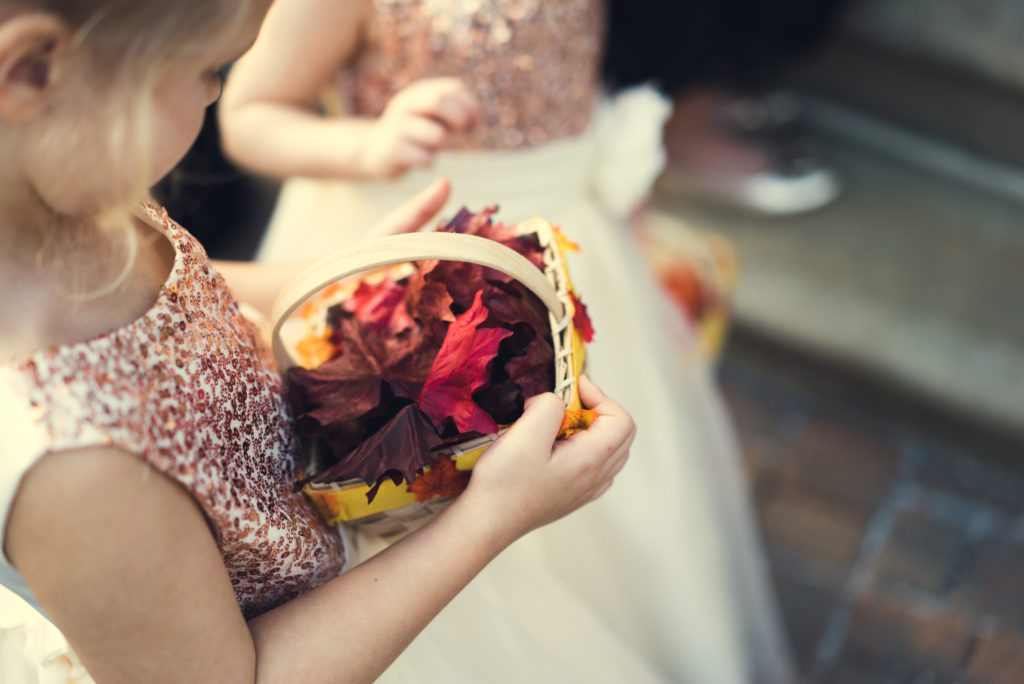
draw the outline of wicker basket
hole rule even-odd
[[[543,251],[543,272],[519,253],[492,240],[476,236],[451,233],[413,233],[387,237],[344,250],[313,265],[294,280],[278,296],[272,312],[272,340],[274,355],[282,371],[298,363],[295,343],[298,329],[308,329],[311,320],[323,320],[327,307],[353,290],[360,278],[371,278],[379,271],[407,267],[410,262],[433,259],[470,262],[493,268],[513,277],[535,294],[548,309],[554,353],[555,391],[568,408],[580,408],[576,382],[584,361],[584,341],[573,325],[572,288],[564,258],[566,242],[549,222],[536,218],[517,225],[519,235],[535,235]],[[306,484],[304,490],[328,524],[345,523],[382,536],[400,535],[420,525],[451,500],[442,496],[419,503],[404,483],[397,485],[385,479],[371,503],[367,501],[368,486],[359,479],[325,484]],[[438,453],[450,456],[459,470],[468,470],[503,430],[472,440]]]

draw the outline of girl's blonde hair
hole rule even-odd
[[[96,85],[94,106],[110,114],[106,148],[110,158],[134,174],[138,181],[134,196],[143,197],[149,189],[155,132],[150,130],[152,94],[161,78],[182,61],[203,58],[209,41],[245,22],[255,5],[268,4],[265,0],[20,0],[18,4],[31,10],[48,12],[62,19],[74,33],[73,48],[89,61]],[[124,267],[114,279],[99,287],[72,286],[67,294],[72,299],[91,299],[112,292],[130,272],[137,248],[130,206],[105,206],[96,218],[99,229],[107,233],[123,232],[128,255]]]

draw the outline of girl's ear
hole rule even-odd
[[[23,13],[2,21],[0,25],[0,118],[13,122],[22,121],[30,117],[47,103],[56,87],[62,81],[64,60],[72,35],[66,24],[52,14],[44,13]]]

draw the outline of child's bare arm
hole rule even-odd
[[[359,48],[360,31],[371,9],[367,1],[324,2],[316,0],[278,0],[269,12],[255,45],[232,69],[219,106],[222,139],[226,153],[238,163],[256,172],[276,177],[300,176],[321,177],[390,177],[411,168],[428,166],[452,130],[462,130],[474,124],[479,111],[476,101],[458,79],[444,78],[416,82],[395,96],[381,118],[319,116],[315,110],[316,101],[327,84]]]
[[[232,66],[219,106],[222,142],[228,155],[241,164],[257,172],[278,177],[293,175],[324,175],[332,166],[354,159],[362,128],[369,123],[355,120],[346,122],[352,130],[344,130],[316,114],[316,103],[322,88],[357,49],[360,33],[371,4],[368,0],[343,0],[332,2],[320,0],[278,0],[270,8],[253,47]],[[322,152],[330,148],[332,159]]]
[[[62,628],[97,681],[217,682],[372,681],[470,580],[506,546],[520,536],[575,509],[603,493],[624,462],[634,429],[629,415],[585,381],[580,386],[600,415],[590,429],[551,449],[562,415],[562,405],[549,394],[532,401],[522,419],[481,458],[467,491],[423,528],[346,574],[245,624],[241,617],[218,551],[200,509],[175,482],[145,470],[135,458],[111,448],[47,456],[26,475],[10,515],[7,552],[51,615]]]

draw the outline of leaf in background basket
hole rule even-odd
[[[569,293],[573,306],[573,325],[581,336],[584,342],[589,343],[594,339],[594,329],[584,304],[574,292],[570,291]]]
[[[347,456],[334,465],[311,478],[311,482],[322,483],[351,478],[357,478],[369,485],[375,485],[390,473],[398,473],[408,482],[413,481],[417,472],[432,462],[431,450],[442,443],[429,418],[414,404],[407,404],[381,428],[367,438]]]
[[[441,457],[421,476],[410,483],[407,488],[409,492],[415,494],[416,502],[423,502],[439,496],[450,497],[458,496],[467,487],[470,477],[470,473],[466,471],[461,471],[457,469],[453,460],[448,457]]]
[[[488,318],[488,311],[482,303],[481,293],[478,291],[470,309],[461,315],[449,326],[448,333],[434,361],[422,391],[419,405],[437,426],[441,426],[446,418],[451,417],[459,431],[488,433],[496,430],[497,426],[492,417],[473,401],[472,393],[488,381],[487,365],[495,358],[501,340],[511,335],[511,331],[499,328],[482,329],[478,327]]]

